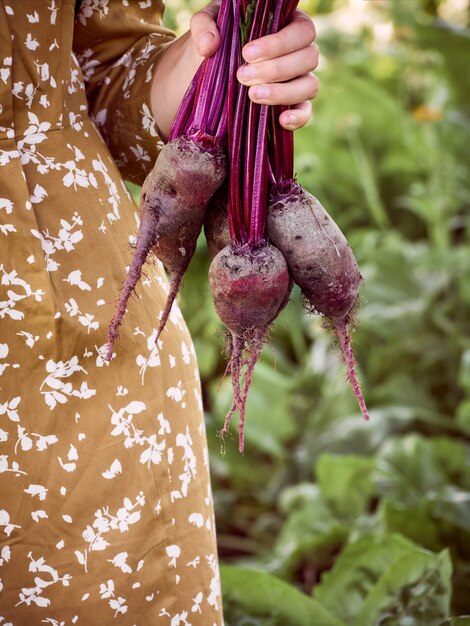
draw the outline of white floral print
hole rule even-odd
[[[112,363],[104,361],[107,327],[131,257],[130,245],[139,227],[137,212],[122,177],[141,183],[154,162],[162,143],[151,114],[148,89],[165,44],[174,35],[161,26],[161,0],[83,0],[75,18],[75,0],[4,0],[0,8],[0,128],[0,620],[2,626],[115,624],[125,626],[222,626],[220,588],[200,386],[192,343],[178,307],[174,306],[166,329],[155,346],[157,326],[169,287],[162,265],[150,266],[130,302]]]

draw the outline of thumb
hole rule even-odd
[[[213,0],[198,12],[193,15],[190,22],[190,29],[192,38],[200,55],[204,57],[212,56],[216,52],[220,45],[220,36],[216,24],[216,20],[220,4],[220,0]]]

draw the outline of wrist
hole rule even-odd
[[[178,108],[189,85],[204,58],[199,54],[189,31],[184,35],[170,43],[163,54],[153,77],[151,89],[151,107],[153,116],[161,137],[166,140]]]

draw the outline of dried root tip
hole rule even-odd
[[[267,332],[267,327],[254,329],[253,336],[250,342],[249,349],[249,353],[250,353],[243,387],[240,400],[239,408],[240,416],[238,428],[239,436],[239,450],[242,454],[244,450],[244,433],[245,411],[247,398],[251,383],[255,365],[258,360],[266,338]]]
[[[240,386],[241,368],[244,342],[243,338],[237,335],[232,335],[231,338],[230,359],[229,364],[231,370],[232,386],[232,392],[233,396],[231,408],[227,414],[225,419],[223,428],[219,431],[218,435],[223,439],[226,433],[229,432],[229,426],[231,418],[238,409],[240,402]]]
[[[155,340],[155,345],[157,345],[158,340],[165,326],[171,312],[172,306],[175,300],[180,288],[183,276],[183,273],[173,273],[171,276],[170,288],[160,322],[157,332]]]
[[[227,376],[231,370],[231,358],[233,347],[233,343],[232,334],[228,330],[224,339],[224,343],[225,353],[228,360],[223,374],[217,386],[217,392],[219,392],[222,384]]]
[[[114,341],[118,338],[118,332],[126,311],[128,301],[142,275],[142,268],[153,245],[155,240],[154,229],[154,225],[151,219],[142,217],[134,255],[127,275],[117,303],[115,314],[108,328],[108,340],[106,360],[111,361]]]
[[[360,386],[356,370],[356,363],[352,346],[350,333],[348,329],[349,318],[343,318],[333,322],[333,326],[336,333],[343,357],[347,370],[347,376],[358,402],[362,414],[365,421],[369,421],[370,419],[367,408]]]
[[[258,360],[266,338],[268,329],[265,327],[251,329],[242,336],[236,335],[232,335],[232,340],[230,354],[230,362],[232,381],[232,391],[233,395],[232,404],[230,409],[226,416],[223,427],[218,434],[223,439],[226,433],[229,432],[229,424],[234,413],[238,411],[240,416],[238,427],[239,439],[239,450],[242,454],[244,450],[244,430],[246,403],[249,390],[251,385],[254,368]],[[242,374],[241,369],[246,364],[246,371],[242,390],[240,390],[240,381]],[[249,355],[246,360],[242,357],[245,349]]]
[[[118,337],[118,333],[116,332],[113,336],[109,336],[107,346],[107,350],[106,355],[103,359],[109,363],[112,359],[113,355],[113,346],[114,342]]]

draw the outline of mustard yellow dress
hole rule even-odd
[[[168,285],[162,266],[149,264],[125,318],[112,363],[104,362],[107,327],[133,251],[129,244],[137,231],[138,211],[124,185],[123,176],[140,183],[153,164],[161,144],[149,109],[149,92],[152,76],[165,44],[174,36],[161,26],[161,0],[82,0],[77,17],[74,0],[0,0],[0,624],[14,626],[124,625],[220,626],[222,614],[213,512],[199,377],[191,338],[176,304],[157,348],[154,340]]]

